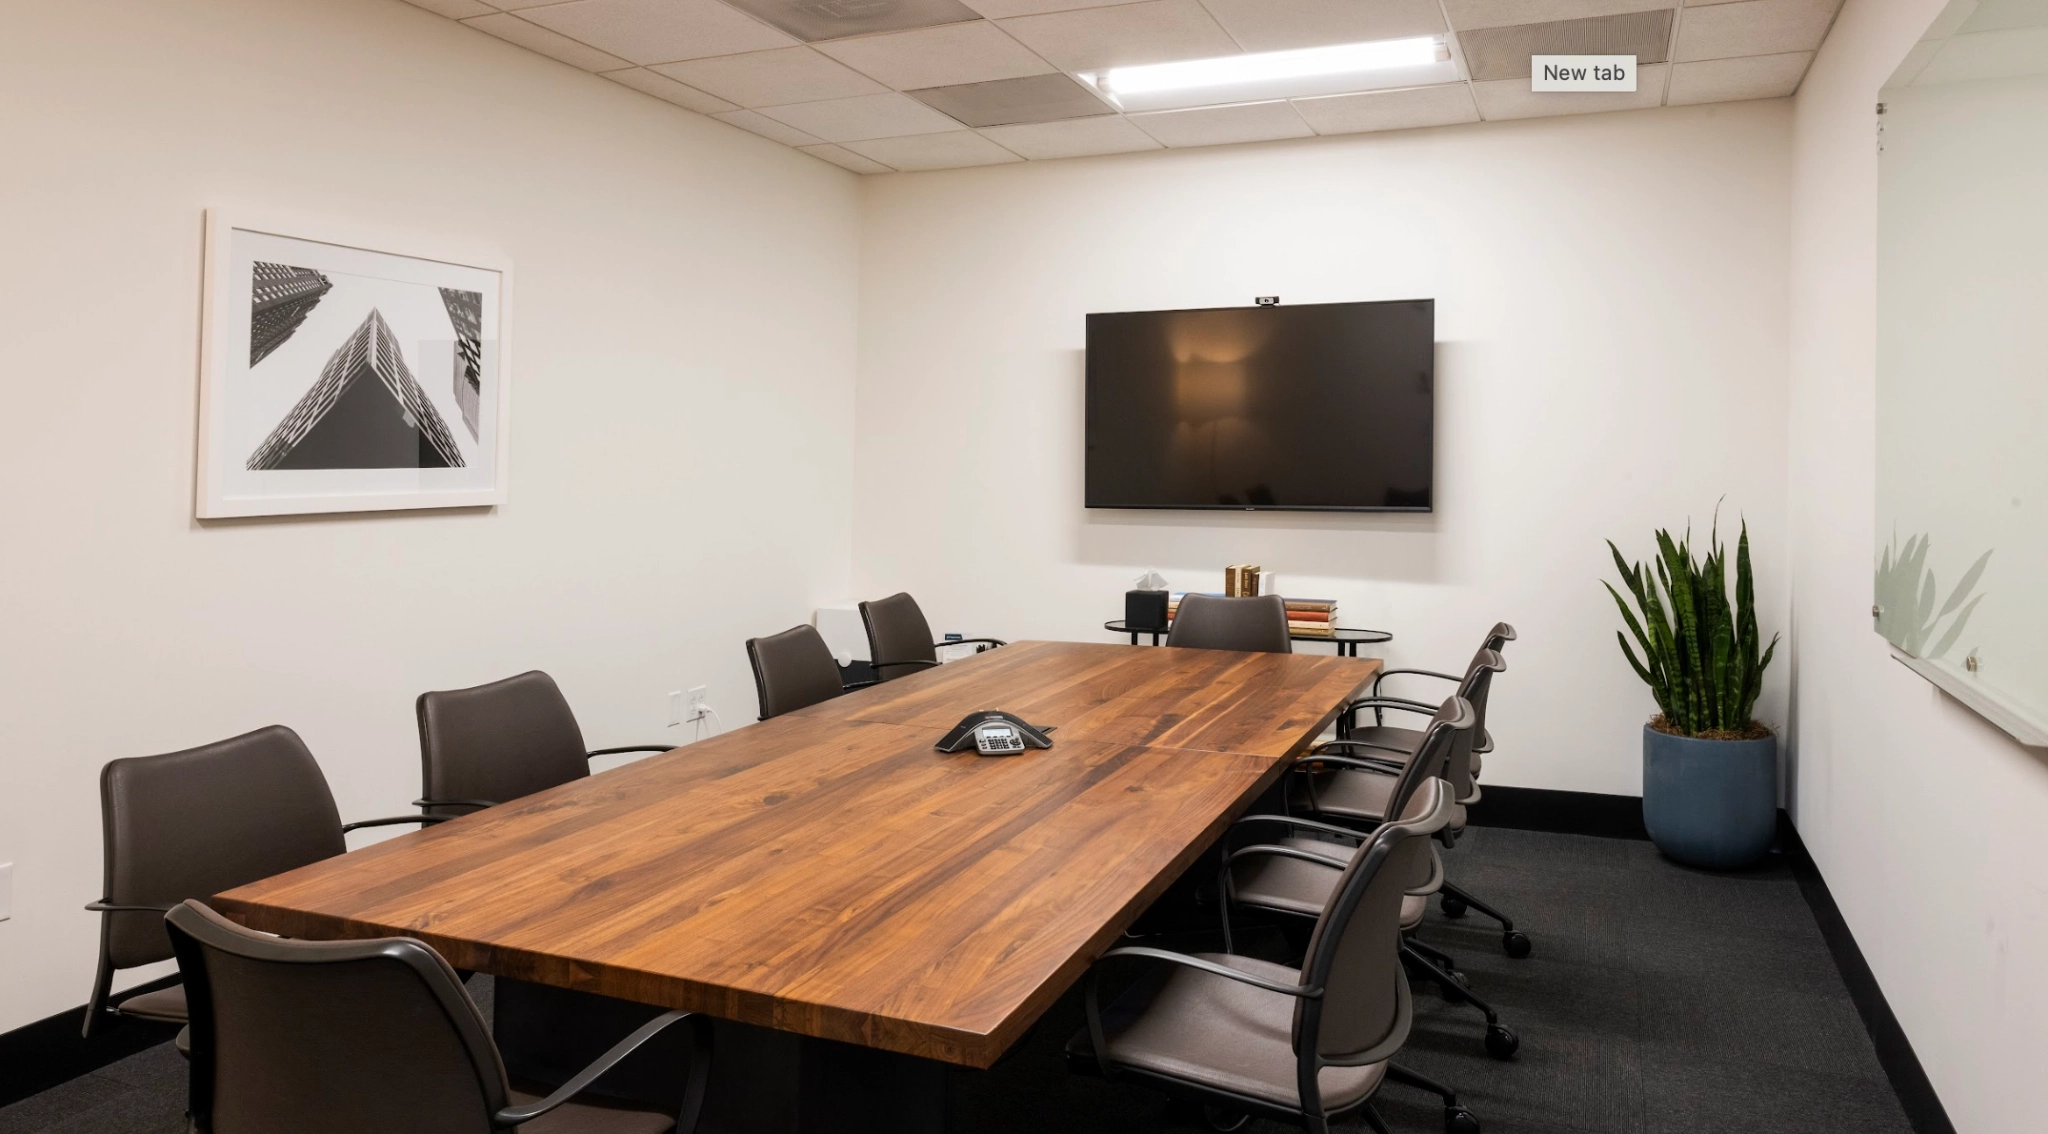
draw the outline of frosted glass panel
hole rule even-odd
[[[2048,0],[1957,0],[1939,17],[1881,94],[1876,564],[1874,625],[1909,665],[2028,744],[2048,744]]]

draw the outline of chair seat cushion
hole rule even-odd
[[[1344,768],[1290,776],[1290,804],[1295,808],[1376,824],[1382,822],[1397,776]]]
[[[181,984],[168,987],[132,996],[117,1002],[116,1010],[122,1014],[157,1021],[183,1024],[189,1020],[185,989]]]
[[[1104,1010],[1103,1021],[1109,1062],[1290,1108],[1301,1107],[1297,1086],[1297,1061],[1291,1038],[1296,999],[1190,968],[1161,964]],[[1338,1112],[1366,1101],[1385,1076],[1384,1062],[1354,1067],[1324,1067],[1318,1079],[1325,1112]],[[1198,953],[1201,958],[1270,980],[1292,984],[1301,979],[1296,969],[1241,956]],[[1091,1060],[1094,1055],[1085,1029],[1068,1044],[1070,1054]]]
[[[1232,871],[1233,901],[1239,905],[1257,907],[1312,917],[1320,916],[1341,871],[1319,863],[1275,855],[1254,855],[1241,860]],[[1403,896],[1400,925],[1404,931],[1419,926],[1426,910],[1427,897],[1441,888],[1443,873],[1433,849],[1416,891]],[[1300,837],[1277,839],[1276,844],[1347,862],[1358,850],[1329,841]]]
[[[522,1134],[666,1134],[674,1128],[675,1115],[592,1099],[586,1096],[572,1100],[553,1110],[516,1128]],[[546,1096],[513,1088],[509,1096],[513,1106],[530,1105]]]

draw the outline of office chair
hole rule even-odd
[[[1257,825],[1279,825],[1297,833],[1277,841],[1233,849],[1226,843],[1218,889],[1227,943],[1231,934],[1230,903],[1297,916],[1315,917],[1341,874],[1358,851],[1342,840],[1362,840],[1370,836],[1356,829],[1288,815],[1248,815],[1233,825],[1233,832]],[[1461,752],[1468,751],[1479,716],[1469,700],[1455,693],[1440,706],[1420,734],[1424,737],[1416,752],[1396,769],[1382,769],[1370,761],[1314,749],[1300,760],[1305,774],[1316,775],[1312,767],[1351,766],[1358,777],[1370,777],[1371,804],[1352,797],[1347,818],[1371,810],[1382,816],[1403,814],[1419,784],[1440,782],[1454,800],[1456,791],[1446,774]],[[1519,1037],[1501,1022],[1496,1008],[1471,990],[1449,956],[1416,939],[1429,897],[1445,886],[1445,872],[1434,845],[1407,882],[1401,913],[1403,963],[1442,987],[1447,997],[1476,1007],[1486,1019],[1484,1046],[1495,1058],[1511,1059],[1519,1049]]]
[[[1255,1115],[1296,1123],[1315,1134],[1327,1134],[1332,1116],[1355,1110],[1379,1134],[1388,1129],[1370,1101],[1388,1078],[1440,1096],[1450,1134],[1477,1134],[1480,1124],[1450,1089],[1392,1063],[1413,1025],[1411,993],[1399,960],[1399,924],[1404,885],[1427,855],[1429,837],[1448,821],[1453,801],[1434,778],[1413,794],[1409,809],[1374,832],[1366,847],[1346,864],[1317,917],[1300,970],[1230,953],[1189,955],[1148,947],[1113,948],[1089,971],[1084,994],[1088,1026],[1066,1046],[1070,1067],[1140,1084],[1205,1105],[1212,1125],[1228,1131]],[[1105,1008],[1099,991],[1102,962],[1125,959],[1160,961]]]
[[[197,1134],[356,1134],[373,1131],[446,1132],[520,1131],[536,1134],[692,1134],[701,1107],[710,1057],[709,1018],[673,1011],[651,1020],[544,1098],[512,1088],[486,1023],[448,963],[422,942],[404,937],[338,942],[281,939],[243,929],[195,901],[175,906],[164,920],[192,993],[190,1119]],[[572,1099],[659,1031],[687,1019],[694,1039],[684,1101],[678,1115]]]
[[[1175,647],[1282,653],[1292,653],[1284,598],[1275,595],[1235,598],[1190,593],[1182,597],[1164,644]]]
[[[274,725],[223,741],[167,754],[111,760],[100,776],[104,849],[104,897],[85,908],[102,914],[97,971],[85,1014],[83,1036],[88,1039],[107,1017],[117,1015],[183,1025],[188,1019],[186,989],[152,982],[110,1004],[110,988],[116,972],[170,959],[173,951],[164,929],[164,913],[180,900],[211,895],[346,852],[344,834],[365,827],[440,822],[431,816],[401,816],[343,824],[325,777],[300,737],[289,728]]]
[[[1003,640],[991,638],[971,638],[945,642],[934,642],[928,623],[914,599],[905,592],[881,599],[861,602],[858,606],[869,641],[871,663],[878,682],[892,680],[918,670],[940,665],[936,649],[947,646],[978,644],[984,649],[1007,645]]]
[[[637,752],[668,752],[674,744],[644,745],[588,750],[572,711],[552,677],[538,670],[476,687],[423,693],[416,703],[422,758],[423,797],[413,802],[431,815],[453,817],[541,791],[588,776],[591,757]]]
[[[764,721],[838,696],[847,691],[873,682],[843,684],[837,663],[819,632],[809,625],[799,625],[780,633],[747,640],[745,645],[755,679],[760,710],[759,719]]]
[[[1340,728],[1340,737],[1357,742],[1376,762],[1399,763],[1412,752],[1419,736],[1414,730],[1385,726],[1383,717],[1387,708],[1426,712],[1427,704],[1382,695],[1380,683],[1390,675],[1410,675],[1459,682],[1480,716],[1468,764],[1453,770],[1452,783],[1460,805],[1440,841],[1452,847],[1467,824],[1467,809],[1482,798],[1476,780],[1482,768],[1484,754],[1491,751],[1494,743],[1485,725],[1490,681],[1479,677],[1483,658],[1490,652],[1497,655],[1500,648],[1517,637],[1514,627],[1503,622],[1495,624],[1463,676],[1417,669],[1385,670],[1375,681],[1373,697],[1340,712],[1340,721],[1354,721],[1359,710],[1371,706],[1376,717],[1374,726]],[[1442,892],[1441,907],[1447,917],[1458,918],[1475,908],[1501,925],[1504,952],[1513,959],[1527,958],[1533,944],[1508,916],[1447,879]]]

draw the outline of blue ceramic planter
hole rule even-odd
[[[1755,864],[1769,851],[1775,837],[1778,783],[1776,737],[1749,740],[1710,740],[1670,735],[1644,726],[1644,822],[1653,841],[1664,854],[1680,863],[1712,869],[1735,869]]]

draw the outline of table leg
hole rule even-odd
[[[699,1130],[711,1134],[945,1134],[951,1068],[935,1061],[716,1019],[711,1075]],[[634,1002],[499,977],[496,982],[493,1032],[511,1077],[553,1084],[562,1082],[661,1009]],[[596,1084],[596,1094],[673,1109],[680,1106],[688,1059],[687,1035],[679,1028],[659,1036]]]

